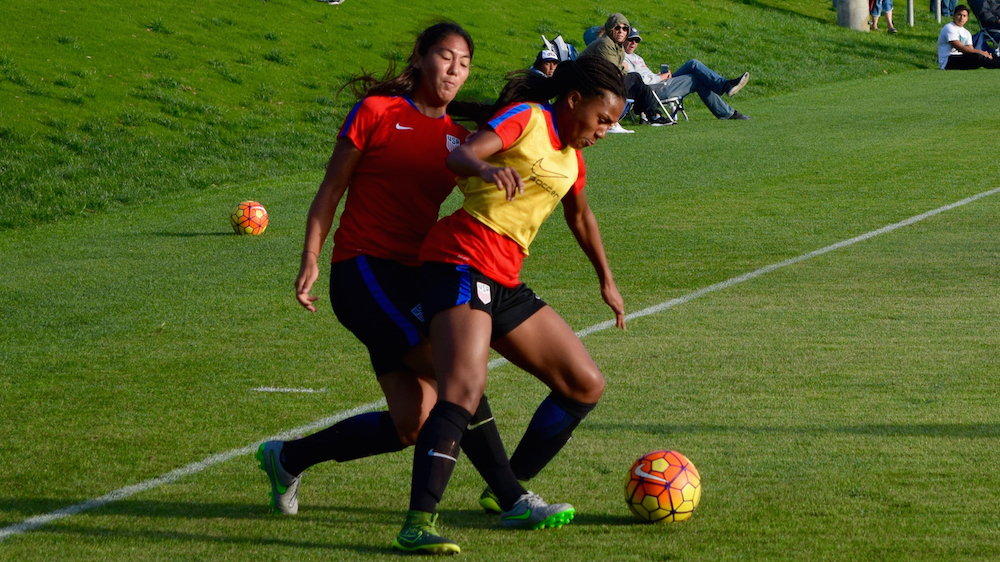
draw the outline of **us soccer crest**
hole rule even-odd
[[[489,304],[491,301],[491,289],[489,285],[485,283],[477,281],[477,295],[480,301],[484,304]]]
[[[446,146],[450,153],[455,149],[460,146],[461,142],[458,138],[452,135],[448,134],[446,137]]]
[[[422,306],[423,305],[419,304],[411,309],[411,313],[421,322],[425,322],[422,310]]]

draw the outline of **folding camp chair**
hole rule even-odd
[[[623,111],[618,121],[620,122],[627,115],[631,115],[630,112],[634,104],[634,100],[630,98],[627,98]],[[632,123],[635,124],[635,120],[633,116]]]
[[[684,116],[685,121],[690,121],[683,105],[683,101],[681,97],[672,97],[662,100],[658,100],[664,115],[675,122],[677,122],[677,118],[678,112]]]
[[[678,112],[684,116],[685,121],[690,121],[684,107],[682,98],[678,97],[667,98],[662,100],[656,97],[658,103],[661,109],[661,115],[675,125],[678,121]],[[626,113],[630,117],[632,124],[636,124],[636,113],[628,111],[633,108],[633,100],[629,99],[626,102],[626,108],[623,117]]]
[[[577,60],[579,53],[574,45],[565,42],[561,35],[550,41],[543,35],[541,35],[543,43],[548,50],[555,52],[560,62],[568,60]]]
[[[1000,0],[970,0],[969,5],[980,26],[981,30],[973,36],[973,44],[974,48],[991,51],[996,57],[1000,52]]]

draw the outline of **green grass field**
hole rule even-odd
[[[595,1],[553,10],[513,4],[502,10],[441,4],[390,6],[349,1],[338,9],[313,1],[226,5],[60,6],[17,1],[9,12],[40,31],[0,37],[6,79],[0,82],[0,209],[6,230],[0,231],[0,442],[6,466],[0,473],[0,560],[320,560],[397,559],[388,549],[407,504],[411,451],[309,470],[302,485],[298,517],[269,515],[267,481],[248,453],[218,463],[212,458],[380,399],[364,350],[325,307],[309,316],[295,303],[292,290],[306,214],[347,99],[319,104],[357,66],[383,67],[390,44],[399,51],[421,21],[434,14],[449,14],[481,36],[470,96],[488,96],[501,73],[531,59],[539,26],[572,34],[608,9]],[[467,462],[459,465],[441,508],[443,528],[470,560],[992,560],[1000,558],[995,461],[1000,444],[996,382],[1000,341],[1000,192],[882,235],[779,269],[630,322],[627,330],[594,332],[583,340],[609,382],[605,398],[559,457],[529,487],[547,498],[575,504],[578,518],[562,530],[505,532],[475,505],[483,484]],[[628,311],[638,311],[999,187],[990,139],[1000,107],[974,102],[997,83],[993,72],[945,73],[931,69],[936,26],[919,10],[918,28],[890,38],[834,28],[828,3],[707,1],[636,4],[630,15],[649,28],[676,30],[648,42],[647,61],[698,58],[733,73],[745,67],[717,46],[726,26],[739,27],[736,48],[756,80],[732,102],[752,122],[716,122],[699,103],[689,103],[692,122],[608,138],[587,151],[589,193]],[[556,212],[534,245],[522,277],[578,330],[609,319],[590,267]],[[646,451],[678,449],[695,463],[705,480],[702,501],[690,522],[661,526],[636,524],[623,503],[622,486],[631,462]],[[547,390],[508,364],[493,370],[487,389],[510,451]],[[264,202],[272,218],[265,236],[233,237],[227,212],[248,197]],[[22,533],[7,534],[23,522],[139,484],[145,490]],[[104,78],[104,71],[57,86],[45,63],[72,78],[91,52],[120,67],[122,83]],[[775,26],[811,49],[775,50],[764,41]],[[325,389],[311,394],[254,393],[261,386]],[[270,100],[250,99],[261,83],[277,91]],[[371,27],[379,33],[317,40]],[[59,98],[84,87],[82,105]],[[12,64],[29,79],[27,87],[10,78]],[[163,98],[135,97],[144,88],[160,88]],[[278,48],[293,65],[263,58]],[[151,86],[144,73],[178,80]],[[145,116],[131,125],[119,118],[132,110]],[[99,121],[108,127],[99,135],[83,128]],[[310,122],[303,113],[322,110],[326,118]],[[154,481],[187,466],[189,475]],[[59,48],[82,60],[54,57]]]

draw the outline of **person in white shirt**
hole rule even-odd
[[[989,52],[976,49],[972,46],[972,34],[963,27],[969,18],[969,8],[963,5],[958,5],[954,11],[953,20],[944,26],[940,33],[938,40],[938,57],[939,67],[944,70],[964,70],[980,68],[1000,68],[1000,61]]]
[[[638,73],[658,98],[662,100],[674,97],[682,98],[693,92],[697,92],[704,103],[718,119],[746,120],[750,118],[735,110],[721,98],[722,93],[732,97],[746,85],[750,75],[747,71],[737,79],[728,80],[723,77],[699,61],[693,59],[686,62],[673,74],[668,70],[658,74],[650,70],[641,56],[635,54],[635,49],[642,39],[637,30],[632,28],[624,43],[625,53],[625,65],[630,73]]]

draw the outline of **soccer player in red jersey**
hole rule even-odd
[[[615,314],[617,327],[625,327],[624,304],[609,267],[597,223],[584,195],[585,171],[580,150],[602,139],[621,113],[625,102],[624,82],[615,65],[600,57],[587,56],[561,63],[551,79],[525,73],[510,79],[495,107],[500,108],[482,131],[448,157],[448,168],[457,174],[465,198],[462,209],[438,222],[426,238],[419,257],[424,261],[421,283],[423,313],[429,322],[439,399],[420,432],[415,446],[410,503],[405,524],[393,544],[396,548],[417,542],[438,545],[439,552],[459,552],[459,546],[446,537],[415,532],[441,500],[486,383],[488,354],[492,347],[553,390],[537,410],[510,461],[511,471],[522,481],[535,476],[569,440],[575,427],[595,407],[605,388],[604,378],[571,328],[518,278],[522,260],[545,218],[562,202],[566,222],[598,274],[603,299]],[[570,504],[533,504],[530,499],[501,514],[504,526],[520,526],[521,519],[537,519],[536,527],[558,527],[572,519],[574,512]]]
[[[408,67],[396,78],[380,81],[363,76],[353,83],[367,86],[359,103],[350,111],[340,132],[324,178],[310,208],[299,275],[294,286],[301,306],[314,313],[316,298],[309,293],[319,276],[319,254],[332,226],[338,204],[346,193],[346,201],[334,239],[330,288],[331,304],[339,320],[367,346],[375,373],[387,400],[388,411],[359,414],[300,440],[263,442],[256,456],[271,481],[273,510],[291,515],[298,511],[297,491],[303,469],[331,459],[340,462],[400,450],[415,442],[420,428],[438,398],[420,302],[419,246],[438,218],[440,205],[455,187],[456,177],[446,166],[446,157],[464,141],[468,132],[445,113],[468,76],[474,47],[470,35],[456,23],[446,22],[426,28],[417,39]],[[513,475],[486,397],[478,405],[472,428],[462,447],[506,509],[512,507],[526,491]],[[434,529],[434,520],[428,519],[427,528]]]

